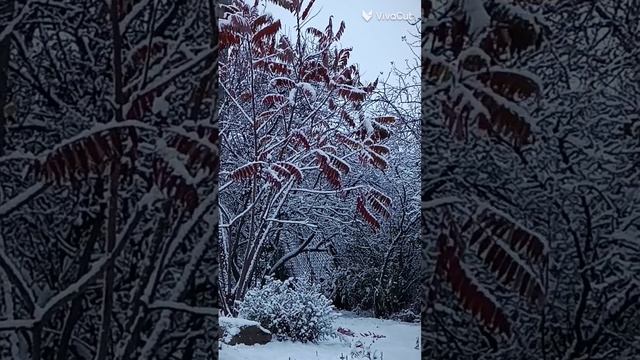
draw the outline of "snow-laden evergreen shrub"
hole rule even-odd
[[[333,334],[333,322],[336,316],[330,300],[320,293],[318,287],[303,279],[281,281],[276,279],[268,278],[262,287],[249,290],[244,299],[240,304],[238,313],[239,317],[260,322],[262,326],[268,329],[279,338],[303,342],[315,342]]]

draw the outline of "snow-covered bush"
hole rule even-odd
[[[244,299],[240,304],[238,311],[240,317],[259,322],[278,337],[303,342],[315,342],[333,334],[332,324],[335,318],[334,310],[330,300],[320,293],[318,288],[304,279],[282,281],[268,277],[262,287],[249,290]]]
[[[415,312],[410,309],[405,309],[391,315],[389,318],[392,320],[406,322],[419,322],[420,320],[420,313]]]

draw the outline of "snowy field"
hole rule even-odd
[[[359,340],[365,345],[371,344],[370,349],[383,354],[375,359],[384,360],[420,360],[420,350],[415,348],[420,335],[420,324],[370,318],[355,317],[350,314],[344,314],[335,321],[334,328],[350,329],[355,335],[353,337],[345,336],[325,340],[316,344],[309,343],[305,344],[287,341],[281,342],[273,341],[265,345],[256,345],[252,346],[242,345],[230,346],[225,344],[221,345],[220,360],[340,360],[342,355],[349,360],[357,358],[349,356],[354,344]],[[371,345],[372,334],[386,336],[377,340]]]

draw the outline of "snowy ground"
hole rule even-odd
[[[373,333],[377,335],[384,335],[386,338],[379,338],[371,345],[371,349],[382,353],[382,357],[378,356],[377,359],[386,360],[420,360],[420,351],[415,347],[420,335],[420,324],[370,318],[354,317],[350,314],[344,314],[335,321],[335,328],[341,327],[349,329],[355,333],[355,337],[343,336],[342,342],[339,338],[325,340],[317,344],[307,344],[288,342],[280,342],[274,341],[265,345],[256,345],[252,346],[242,345],[230,346],[223,343],[220,352],[220,360],[340,360],[340,356],[345,355],[344,359],[352,359],[349,355],[356,341],[360,340],[366,345],[371,343],[372,336],[362,336],[361,334]],[[351,347],[346,341],[351,341]]]

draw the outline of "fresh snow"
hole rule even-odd
[[[363,120],[363,124],[367,132],[367,134],[369,137],[373,134],[374,130],[370,120],[367,116]]]
[[[298,83],[298,86],[302,88],[305,93],[309,94],[309,96],[313,101],[317,96],[317,94],[315,88],[311,84],[304,82],[300,82],[302,83]]]
[[[229,317],[219,317],[219,323],[222,330],[223,328],[223,334],[224,340],[222,341],[229,342],[232,337],[238,334],[242,328],[250,326],[257,326],[266,333],[270,333],[268,330],[261,327],[258,322],[245,319]]]
[[[258,325],[260,324],[258,322],[246,319],[229,317],[219,317],[219,322],[221,326],[221,327],[230,326],[242,328],[242,327]]]
[[[153,102],[152,106],[152,110],[155,114],[159,114],[164,117],[168,115],[170,104],[165,97],[166,93],[162,96],[156,97]]]
[[[469,33],[474,35],[482,31],[490,25],[491,18],[487,13],[485,9],[482,1],[474,0],[465,0],[463,3],[464,13],[465,11],[466,16],[469,27]]]
[[[295,97],[297,92],[296,88],[292,88],[289,93],[288,98],[289,104],[293,106],[295,103]]]
[[[359,340],[366,346],[371,344],[371,336],[364,336],[360,335],[371,332],[377,335],[382,335],[386,337],[377,340],[371,346],[370,351],[376,350],[382,353],[383,359],[414,360],[419,360],[421,353],[415,346],[419,343],[420,331],[420,324],[361,317],[354,317],[346,313],[336,319],[334,325],[336,329],[340,327],[351,330],[355,333],[355,337],[341,336],[342,339],[336,338],[327,339],[316,344],[285,341],[273,341],[265,345],[239,345],[231,346],[220,342],[220,359],[225,360],[339,360],[341,355],[350,356],[351,349],[347,340],[351,339],[353,343]],[[232,321],[227,318],[221,318],[221,321],[227,322]],[[244,320],[236,319],[235,321],[241,322]]]
[[[465,59],[468,57],[473,56],[477,56],[481,58],[486,64],[490,64],[491,62],[491,58],[485,51],[480,48],[476,46],[471,46],[461,51],[459,58],[460,59]]]

